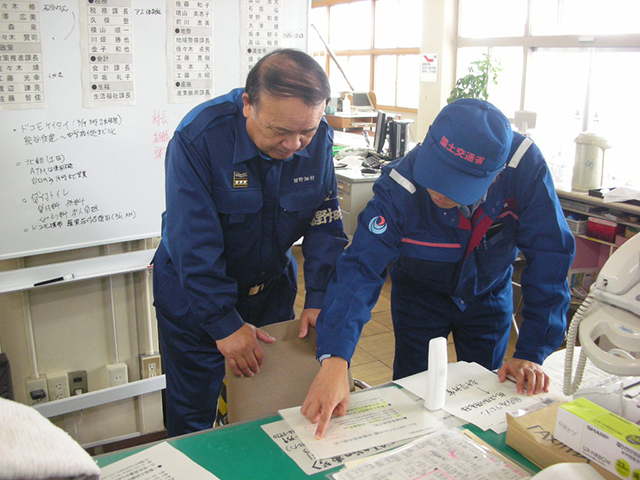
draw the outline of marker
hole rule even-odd
[[[50,279],[35,283],[34,286],[41,286],[59,282],[69,280],[74,278],[74,274],[66,274],[64,275],[56,278]]]

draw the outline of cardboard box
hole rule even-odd
[[[567,446],[554,437],[557,411],[561,403],[557,402],[548,406],[533,411],[507,414],[507,425],[506,444],[518,452],[540,468],[544,468],[559,463],[569,462],[590,463],[606,480],[615,480],[619,478]]]
[[[556,439],[622,478],[640,478],[640,426],[633,423],[584,398],[579,398],[558,407],[555,431]]]

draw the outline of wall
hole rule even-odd
[[[145,272],[141,272],[40,288],[34,290],[0,295],[0,339],[11,363],[15,400],[27,404],[25,380],[56,371],[87,370],[89,390],[106,387],[103,377],[104,366],[109,363],[123,362],[127,364],[130,381],[140,380],[137,355],[158,349],[154,315],[149,333],[147,320],[148,310]],[[53,422],[65,430],[84,445],[163,430],[161,393],[157,392],[76,413],[53,418]],[[100,247],[95,247],[10,260],[0,262],[0,271],[96,257],[108,253],[117,254],[145,247],[143,240]],[[36,351],[37,371],[33,367],[29,350],[28,315],[32,323]],[[147,239],[146,247],[153,247],[155,243]],[[154,345],[149,346],[149,337]]]
[[[446,100],[455,83],[456,49],[455,45],[457,26],[457,0],[424,0],[423,7],[423,38],[421,48],[421,54],[438,54],[438,82],[421,82],[420,89],[420,99],[417,117],[417,124],[416,133],[421,142],[425,136],[429,127],[439,112],[446,104]]]

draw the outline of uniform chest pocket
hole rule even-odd
[[[324,199],[323,189],[321,185],[312,185],[312,186],[301,188],[295,188],[281,193],[280,200],[280,206],[285,212],[289,212],[300,218],[311,218],[314,214],[316,210],[322,203]]]
[[[243,223],[252,215],[256,214],[262,209],[263,203],[262,191],[258,189],[237,189],[233,190],[214,188],[214,200],[218,211],[229,224]]]

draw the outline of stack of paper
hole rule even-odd
[[[500,382],[496,374],[476,363],[459,362],[448,364],[447,389],[444,410],[452,415],[461,419],[466,423],[474,424],[483,430],[491,429],[497,433],[502,433],[506,431],[506,412],[522,409],[547,400],[549,395],[542,395],[530,396],[517,393],[516,386],[512,381]],[[424,396],[426,389],[426,371],[394,382],[411,391],[418,396]]]
[[[301,413],[298,406],[278,412],[296,433],[305,446],[319,459],[326,459],[391,443],[410,439],[433,432],[443,427],[442,423],[425,409],[421,401],[412,398],[395,386],[363,390],[351,396],[349,407],[344,416],[332,418],[323,439],[318,441],[315,437],[316,425],[309,422]]]

